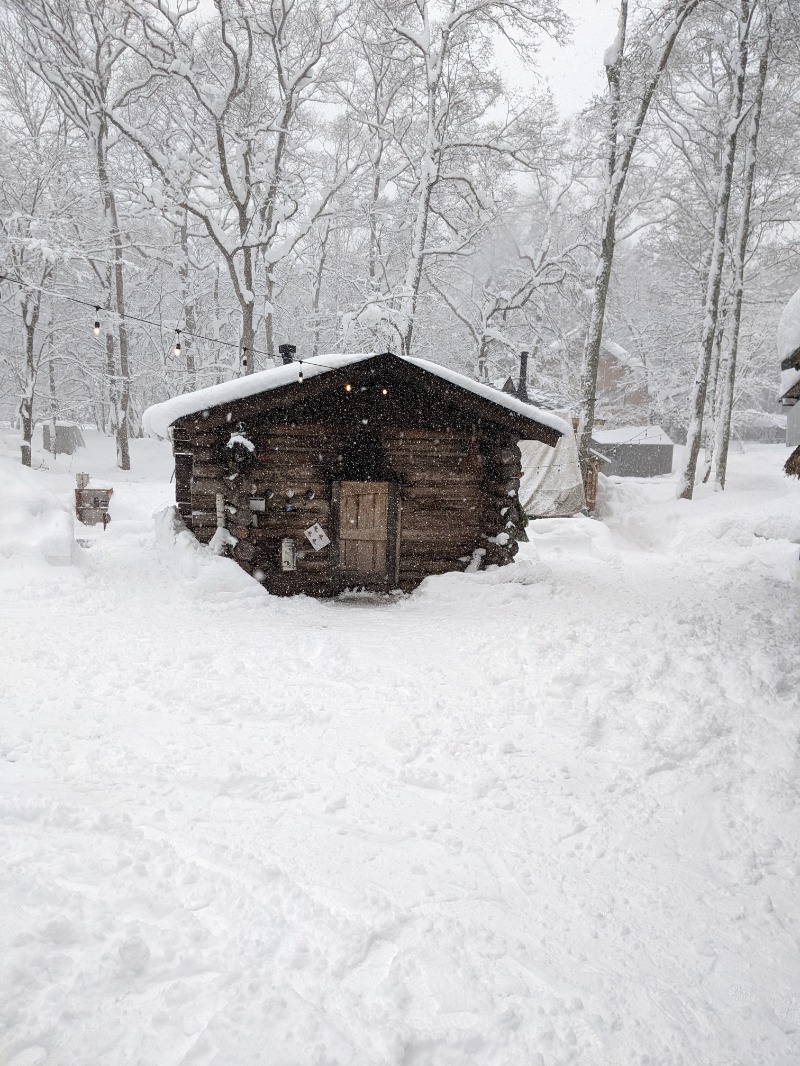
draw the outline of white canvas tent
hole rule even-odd
[[[573,432],[563,434],[555,448],[532,441],[520,441],[519,446],[522,457],[522,475],[520,479],[519,499],[524,513],[530,517],[560,517],[571,516],[581,511],[586,505],[583,483],[578,458],[577,443]]]

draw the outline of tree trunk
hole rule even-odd
[[[423,20],[423,29],[429,43],[425,56],[426,90],[426,127],[425,146],[420,171],[420,186],[412,235],[412,243],[404,283],[401,305],[400,329],[401,355],[410,356],[412,352],[414,325],[423,270],[425,247],[430,214],[430,207],[433,190],[438,180],[441,161],[439,134],[437,128],[437,95],[441,78],[443,55],[436,61],[430,49],[431,33],[427,0],[418,0],[418,8]],[[446,46],[443,39],[440,47],[444,50]]]
[[[722,362],[722,350],[725,331],[727,309],[726,308],[727,301],[723,300],[715,335],[709,378],[708,400],[706,405],[707,413],[704,422],[703,445],[705,452],[705,457],[702,478],[702,483],[707,483],[712,469],[715,428],[718,414],[719,398],[719,373]]]
[[[692,499],[701,439],[710,367],[717,324],[729,209],[738,130],[741,120],[748,52],[750,0],[740,0],[739,32],[733,96],[723,152],[722,163],[716,200],[711,261],[707,279],[703,321],[695,381],[690,400],[689,423],[683,463],[677,487],[677,498]]]
[[[255,367],[255,355],[254,351],[255,339],[255,310],[254,301],[250,299],[243,302],[241,306],[242,316],[242,333],[241,337],[242,353],[242,370],[245,375],[253,374]],[[252,289],[249,294],[252,296]]]
[[[184,211],[180,229],[181,260],[179,272],[184,323],[189,334],[196,332],[196,325],[194,303],[189,294],[189,254],[188,231],[188,213]],[[196,388],[196,365],[194,349],[194,342],[192,336],[187,336],[183,341],[183,347],[185,354],[187,378],[187,386],[190,391]]]
[[[275,283],[272,268],[267,267],[265,271],[265,335],[267,358],[274,363],[276,349],[275,340],[274,317],[274,293]]]
[[[23,309],[23,321],[25,336],[25,376],[23,390],[19,408],[22,438],[21,443],[21,460],[23,466],[32,467],[33,404],[37,372],[34,346],[35,334],[39,316],[39,304],[29,305],[26,299]]]
[[[325,223],[321,238],[321,246],[314,277],[312,292],[312,317],[314,334],[313,347],[313,356],[319,355],[321,333],[319,315],[319,311],[325,263],[327,258],[328,240],[330,229],[329,223]]]
[[[717,492],[725,489],[738,349],[744,290],[744,273],[750,229],[750,216],[757,163],[758,142],[765,86],[768,68],[771,33],[771,13],[767,10],[760,52],[758,76],[749,129],[745,167],[743,196],[736,242],[734,248],[734,298],[728,359],[722,385],[722,396],[717,420],[714,452],[715,472],[714,487]]]
[[[113,415],[118,467],[123,470],[130,470],[128,413],[130,398],[130,377],[128,343],[125,314],[123,255],[122,242],[115,194],[108,175],[106,152],[106,131],[104,122],[96,141],[96,159],[98,176],[106,219],[112,241],[113,257],[110,282],[117,318],[117,335],[119,347],[119,373],[114,386],[110,391],[116,409]]]
[[[593,298],[585,343],[581,377],[581,409],[577,434],[580,466],[585,475],[589,469],[591,442],[595,414],[597,377],[603,336],[605,311],[614,259],[617,211],[626,173],[617,174],[618,143],[621,109],[621,74],[627,30],[628,0],[620,0],[617,36],[615,42],[616,54],[605,68],[609,90],[609,122],[605,174],[605,187],[600,252],[595,274]]]
[[[414,326],[424,262],[424,248],[426,239],[432,193],[436,179],[429,176],[427,158],[423,165],[423,185],[419,197],[412,241],[412,248],[407,270],[402,301],[403,308],[401,322],[401,351],[404,356],[410,356],[412,351]],[[429,166],[433,168],[432,159]]]
[[[57,454],[56,432],[57,428],[57,396],[52,339],[49,344],[48,359],[48,378],[50,399],[51,449],[51,453],[54,458]]]
[[[482,334],[478,343],[477,363],[476,372],[477,380],[481,382],[488,382],[489,375],[488,368],[488,351],[489,341],[485,334]]]
[[[119,376],[117,372],[115,339],[112,330],[107,330],[106,335],[106,370],[108,381],[108,394],[109,402],[108,427],[111,434],[118,440],[118,430],[117,419],[120,408],[119,397]]]

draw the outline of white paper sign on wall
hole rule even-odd
[[[311,544],[315,551],[319,551],[330,543],[330,539],[325,531],[319,523],[316,523],[303,532]]]

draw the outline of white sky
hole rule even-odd
[[[538,70],[551,90],[559,110],[566,116],[579,110],[595,92],[605,90],[605,81],[602,60],[605,51],[613,41],[617,27],[618,5],[616,0],[562,0],[562,6],[574,24],[574,36],[571,43],[562,48],[550,42],[544,44],[536,64]],[[522,84],[523,76],[519,78],[514,80]]]

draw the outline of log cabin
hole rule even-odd
[[[202,543],[226,544],[231,556],[272,593],[331,596],[351,587],[379,591],[412,590],[425,576],[512,562],[524,533],[524,518],[517,499],[521,469],[518,441],[534,439],[554,447],[568,426],[559,418],[431,362],[384,353],[379,355],[327,356],[294,362],[177,397],[150,408],[143,417],[146,432],[173,439],[177,506],[186,525]]]

